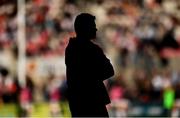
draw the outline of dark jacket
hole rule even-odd
[[[98,46],[90,41],[86,41],[82,42],[78,40],[74,39],[70,39],[69,43],[66,49],[65,56],[66,69],[67,81],[69,98],[70,106],[74,104],[80,105],[95,104],[105,104],[103,105],[110,103],[110,100],[105,87],[103,83],[103,80],[107,79],[115,74],[112,66],[110,62],[103,53],[102,49]]]

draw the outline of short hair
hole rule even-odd
[[[91,27],[92,24],[95,20],[95,16],[92,15],[88,13],[82,13],[78,15],[75,20],[74,24],[75,32],[78,33],[83,31],[90,27]]]

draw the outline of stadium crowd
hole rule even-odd
[[[180,57],[180,1],[176,0],[85,0],[26,0],[26,14],[25,18],[26,26],[26,82],[25,86],[20,86],[17,75],[17,66],[18,54],[17,33],[18,29],[17,24],[17,0],[10,1],[2,0],[0,3],[0,104],[11,103],[16,103],[20,109],[18,115],[23,116],[30,116],[32,112],[32,104],[44,101],[50,103],[50,114],[53,116],[61,116],[63,112],[58,103],[66,101],[66,81],[64,59],[64,54],[69,38],[75,36],[73,25],[74,20],[77,14],[81,12],[89,12],[96,16],[96,21],[98,29],[96,41],[110,59],[116,72],[114,77],[104,82],[111,98],[112,104],[108,106],[109,110],[110,116],[148,116],[147,113],[142,112],[139,107],[134,106],[140,105],[142,109],[146,106],[154,104],[159,105],[158,109],[150,111],[151,115],[164,116],[176,116],[180,115],[179,111],[180,105],[180,64],[178,61]]]

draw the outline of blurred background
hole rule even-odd
[[[111,61],[115,70],[115,76],[104,82],[111,98],[111,104],[107,106],[110,117],[147,116],[163,116],[176,117],[180,116],[180,47],[180,0],[1,0],[0,3],[0,117],[70,117],[70,113],[67,100],[66,71],[64,60],[64,54],[69,38],[75,36],[73,25],[76,15],[82,12],[89,12],[96,16],[96,22],[98,30],[96,42],[97,42]]]

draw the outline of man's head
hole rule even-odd
[[[77,37],[81,37],[89,39],[93,39],[96,38],[96,30],[97,32],[95,21],[95,16],[92,15],[87,13],[82,13],[80,14],[76,17],[74,25],[75,31],[77,35]]]

